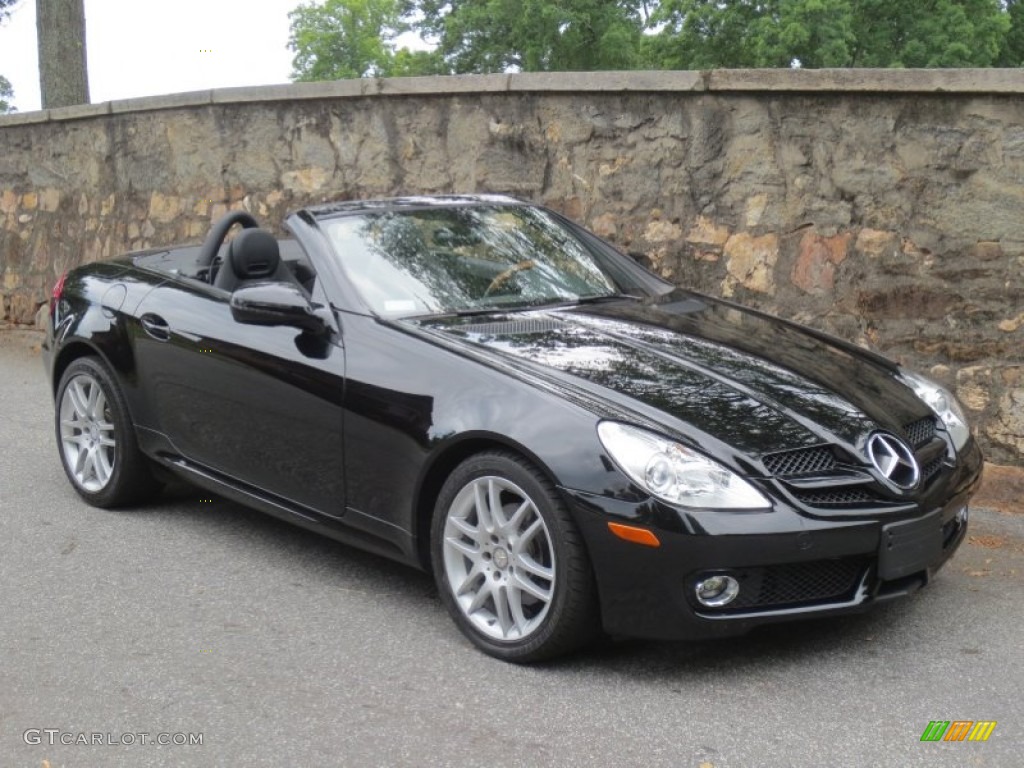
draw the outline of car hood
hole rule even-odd
[[[705,296],[677,291],[645,302],[628,300],[523,313],[421,320],[419,326],[484,355],[516,360],[556,372],[599,397],[670,417],[661,423],[699,440],[706,435],[753,456],[828,442],[845,445],[859,454],[867,435],[880,429],[901,434],[906,426],[930,414],[925,405],[894,376],[897,366],[871,353],[807,328]]]

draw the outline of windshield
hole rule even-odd
[[[374,212],[322,220],[319,225],[329,237],[350,280],[375,312],[387,316],[453,313],[531,307],[614,294],[619,290],[593,253],[547,212],[527,206],[484,205]]]

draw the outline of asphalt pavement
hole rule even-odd
[[[969,540],[926,591],[863,616],[770,628],[730,641],[691,643],[616,642],[546,665],[516,668],[476,652],[449,621],[428,576],[309,533],[182,486],[149,506],[125,511],[96,511],[80,501],[61,472],[53,437],[52,404],[32,335],[0,334],[0,768],[195,766],[658,766],[709,768],[760,766],[1024,766],[1024,515],[973,509]],[[922,733],[931,721],[996,721],[987,742],[921,742]]]

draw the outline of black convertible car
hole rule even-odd
[[[965,538],[968,500],[979,481],[983,459],[956,400],[941,387],[865,350],[813,330],[667,284],[580,227],[551,211],[505,197],[430,197],[323,205],[296,211],[285,222],[294,239],[277,240],[243,211],[216,222],[203,245],[142,252],[72,270],[55,286],[44,356],[55,398],[57,447],[68,479],[87,503],[104,507],[138,503],[172,473],[208,490],[434,574],[441,596],[461,630],[485,652],[510,661],[534,661],[576,648],[600,632],[656,638],[697,638],[739,633],[762,623],[859,611],[923,586]]]

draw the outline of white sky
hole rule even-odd
[[[293,53],[286,48],[289,35],[288,12],[301,4],[302,0],[85,0],[89,87],[92,102],[233,86],[288,83]],[[40,109],[35,20],[35,0],[20,0],[9,19],[0,25],[0,73],[11,82],[15,92],[13,103],[20,112]]]

